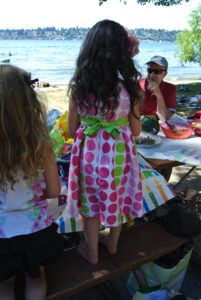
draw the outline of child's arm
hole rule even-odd
[[[44,177],[46,185],[46,188],[44,193],[46,198],[54,198],[58,196],[60,192],[61,188],[60,183],[57,166],[56,163],[56,158],[54,153],[52,149],[48,149],[50,150],[48,151],[45,164]]]
[[[80,120],[79,115],[77,111],[77,108],[75,104],[71,104],[73,103],[71,101],[69,104],[68,122],[68,127],[69,133],[72,138],[74,137],[78,127],[79,127],[80,124]]]
[[[128,117],[129,121],[129,126],[130,124],[131,131],[134,136],[138,136],[140,134],[141,130],[140,113],[140,108],[139,103],[138,103],[134,105],[134,115],[133,112],[130,112]]]

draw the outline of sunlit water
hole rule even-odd
[[[75,66],[76,58],[77,58],[82,41],[80,40],[64,40],[66,41],[57,40],[0,40],[0,61],[9,58],[11,59],[11,63],[27,70],[31,72],[33,76],[39,78],[40,81],[45,81],[51,84],[67,84],[72,76]],[[201,78],[201,67],[197,64],[189,63],[182,67],[176,54],[176,43],[168,42],[141,41],[139,55],[135,57],[137,63],[141,72],[145,75],[145,67],[144,63],[149,60],[150,57],[154,55],[161,55],[166,57],[169,63],[169,72],[166,79],[196,79]],[[9,52],[13,55],[8,56]]]

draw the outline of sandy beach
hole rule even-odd
[[[51,109],[55,108],[63,112],[68,109],[68,102],[67,91],[68,85],[52,85],[49,87],[36,87],[36,91],[40,94],[47,107],[47,110],[51,110]],[[190,80],[171,80],[167,81],[170,82],[176,85],[181,84],[197,83],[201,83],[201,80],[192,80],[188,79]]]
[[[57,109],[63,112],[67,110],[68,110],[68,104],[67,89],[67,85],[53,85],[49,87],[36,87],[36,90],[41,97],[41,100],[46,104],[47,110],[48,111],[52,109]]]

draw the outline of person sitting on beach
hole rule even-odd
[[[58,255],[63,253],[63,240],[61,236],[57,231],[57,226],[51,219],[47,209],[47,198],[53,198],[58,196],[60,192],[60,184],[55,156],[52,149],[52,142],[49,136],[49,131],[46,121],[46,112],[42,103],[38,100],[37,95],[32,86],[33,82],[30,73],[11,65],[0,65],[0,110],[1,114],[0,127],[0,225],[0,299],[14,299],[14,284],[15,276],[21,272],[25,273],[26,278],[25,291],[25,296],[26,300],[44,300],[46,293],[46,283],[44,270],[44,266],[54,260]]]
[[[77,249],[79,254],[90,263],[94,265],[98,263],[98,242],[104,243],[110,254],[116,254],[118,247],[118,243],[122,225],[123,217],[133,218],[143,216],[142,187],[137,154],[133,136],[139,135],[141,129],[140,122],[139,99],[141,93],[138,79],[141,75],[137,70],[132,59],[133,54],[138,52],[138,39],[135,46],[133,38],[131,42],[126,29],[115,21],[104,20],[95,24],[89,31],[83,43],[77,60],[75,72],[69,84],[69,114],[68,121],[70,134],[75,139],[72,147],[68,186],[68,198],[67,209],[70,217],[76,217],[80,211],[84,219],[83,223],[86,241],[80,244]],[[110,229],[109,236],[99,235],[100,223]]]
[[[176,107],[176,86],[170,83],[163,81],[168,71],[168,62],[166,58],[161,56],[156,55],[151,58],[147,63],[146,61],[147,69],[147,78],[140,80],[140,85],[144,93],[144,100],[141,109],[141,115],[152,115],[156,116],[163,121],[168,119],[175,111]]]

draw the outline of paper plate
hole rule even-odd
[[[161,138],[159,136],[148,133],[143,132],[139,135],[141,136],[135,137],[135,141],[138,147],[149,148],[154,147],[160,144],[161,142]]]

